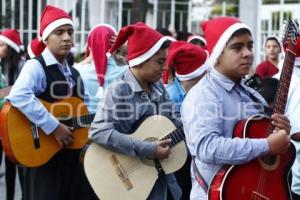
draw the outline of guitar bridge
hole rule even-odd
[[[116,173],[120,179],[123,183],[126,189],[129,190],[133,188],[133,186],[120,162],[118,160],[116,156],[114,155],[112,155],[110,159],[111,162],[114,168]]]
[[[38,129],[36,125],[32,123],[31,122],[32,126],[31,124],[32,131],[33,141],[34,147],[35,149],[39,149],[40,147],[40,143]]]
[[[252,194],[251,199],[253,200],[257,199],[264,200],[269,200],[271,199],[255,191],[253,191]]]

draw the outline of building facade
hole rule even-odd
[[[2,18],[1,19],[1,30],[8,28],[15,28],[20,31],[23,42],[25,46],[34,38],[37,37],[40,24],[39,20],[41,16],[42,11],[46,5],[53,5],[62,8],[71,15],[75,24],[75,49],[77,53],[84,52],[86,39],[89,31],[94,25],[101,23],[106,23],[112,25],[118,30],[123,26],[130,24],[131,18],[131,12],[132,0],[78,0],[74,1],[66,0],[1,0],[0,9]],[[146,19],[147,24],[154,28],[166,28],[173,27],[179,30],[191,31],[190,15],[191,11],[191,0],[148,0]]]

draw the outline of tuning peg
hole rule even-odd
[[[283,23],[281,30],[279,33],[279,39],[282,41],[284,41],[286,36],[288,24],[288,21],[286,20],[284,20]]]

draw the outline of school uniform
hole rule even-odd
[[[39,127],[41,127],[46,134],[50,134],[57,127],[59,122],[44,108],[37,98],[39,98],[49,102],[53,102],[61,98],[68,96],[71,91],[72,96],[78,97],[84,100],[84,93],[82,84],[79,73],[73,67],[69,66],[66,60],[64,62],[65,66],[59,63],[48,49],[46,48],[40,57],[27,61],[20,76],[7,99],[14,106],[21,110],[27,116],[30,121],[34,122]],[[60,151],[43,166],[35,168],[24,168],[24,200],[56,199],[58,200],[69,199],[90,199],[90,196],[93,194],[85,176],[82,164],[79,161],[80,150],[72,150],[64,149]]]

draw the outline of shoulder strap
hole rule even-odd
[[[193,155],[192,160],[193,171],[196,179],[201,188],[205,191],[206,194],[208,190],[208,187],[204,179],[200,173],[200,171],[199,171],[195,162],[195,158]]]
[[[39,56],[34,58],[35,59],[39,61],[43,68],[47,67],[46,66],[45,60],[44,59],[42,55]]]

